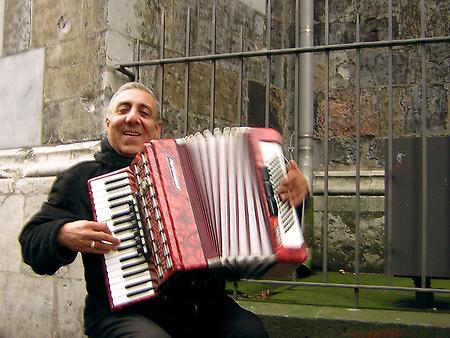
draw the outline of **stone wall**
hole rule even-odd
[[[62,268],[53,276],[41,276],[34,273],[31,268],[23,263],[18,238],[22,226],[39,208],[41,204],[45,200],[51,184],[55,178],[56,173],[78,162],[91,158],[92,153],[98,148],[98,141],[48,147],[22,149],[0,150],[0,216],[3,221],[3,234],[0,238],[0,337],[83,337],[83,312],[85,290],[81,257],[77,258],[74,264]]]

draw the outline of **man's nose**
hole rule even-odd
[[[140,116],[139,111],[136,107],[131,107],[131,108],[126,117],[126,122],[129,123],[139,123],[140,120]]]

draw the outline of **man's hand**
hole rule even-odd
[[[81,220],[79,221],[71,222],[64,224],[60,230],[58,237],[60,244],[76,252],[105,254],[112,250],[116,250],[120,242],[120,240],[111,233],[106,224],[92,221]]]
[[[280,196],[281,200],[285,201],[289,201],[290,205],[294,207],[300,206],[308,197],[308,183],[306,178],[298,167],[295,161],[291,160],[288,164],[288,168],[287,175],[279,187],[277,191]]]

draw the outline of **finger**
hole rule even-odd
[[[91,236],[92,240],[94,240],[98,242],[107,242],[117,246],[118,245],[120,244],[120,239],[114,235],[100,231],[95,231]]]
[[[84,241],[82,250],[79,251],[83,252],[88,253],[102,254],[106,254],[117,249],[117,247],[109,243],[96,241],[90,240],[92,241]]]
[[[288,170],[291,169],[299,169],[297,164],[294,160],[290,160],[288,163]]]
[[[112,234],[111,230],[108,227],[106,223],[97,222],[91,221],[89,224],[92,230],[93,230],[110,234]]]

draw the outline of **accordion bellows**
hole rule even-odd
[[[203,269],[222,269],[235,278],[279,274],[294,269],[306,260],[307,251],[296,210],[280,200],[276,190],[286,173],[285,161],[281,145],[281,135],[271,128],[226,128],[222,130],[207,131],[179,139],[151,140],[137,155],[129,167],[89,180],[88,184],[95,220],[106,223],[110,229],[121,241],[118,251],[104,255],[105,278],[112,310],[153,297],[162,292],[167,283],[176,283],[176,278],[186,272]]]

